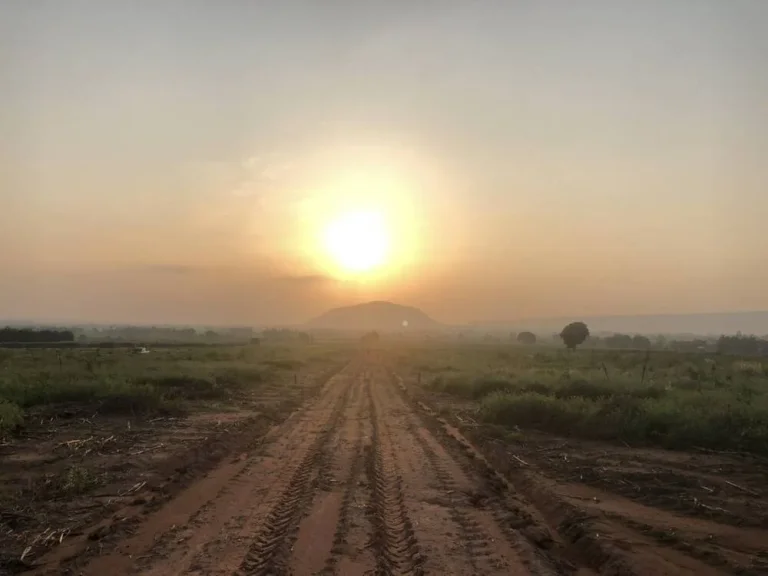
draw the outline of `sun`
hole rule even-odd
[[[330,256],[343,271],[354,273],[368,272],[382,266],[386,262],[390,248],[390,238],[387,225],[382,214],[375,211],[350,211],[340,215],[329,223],[325,231],[325,246]]]

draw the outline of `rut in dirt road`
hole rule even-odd
[[[402,395],[388,372],[372,358],[355,360],[325,384],[318,396],[269,433],[261,447],[224,463],[159,509],[149,514],[133,533],[76,571],[87,576],[106,574],[113,576],[215,576],[285,574],[300,576],[340,574],[348,575],[500,574],[549,576],[556,573],[545,557],[532,551],[520,534],[504,524],[494,507],[504,507],[504,501],[490,494],[484,478],[428,428]],[[51,563],[40,574],[61,574],[63,566]]]
[[[326,428],[319,434],[287,486],[279,502],[266,519],[265,524],[242,564],[241,570],[243,574],[258,576],[285,572],[290,558],[290,547],[292,543],[290,536],[291,529],[297,524],[304,510],[311,501],[323,463],[323,451],[337,425],[344,408],[344,402],[348,396],[343,395],[336,407]]]
[[[411,519],[415,521],[415,538],[420,542],[424,573],[536,575],[547,576],[563,573],[560,562],[537,550],[505,519],[515,514],[503,499],[497,496],[489,482],[466,455],[457,450],[451,451],[439,441],[404,398],[390,374],[379,366],[373,395],[382,413],[404,475],[404,495]]]
[[[406,574],[421,575],[420,559],[413,527],[405,509],[402,480],[399,475],[386,420],[382,420],[381,409],[377,406],[370,388],[370,376],[367,376],[369,394],[373,423],[373,447],[369,454],[368,474],[373,486],[373,505],[376,529],[375,539],[378,550],[378,573],[383,574]]]

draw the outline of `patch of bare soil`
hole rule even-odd
[[[75,405],[47,407],[37,413],[19,436],[7,439],[0,448],[0,575],[40,571],[52,573],[76,573],[78,567],[91,557],[103,553],[200,476],[233,454],[238,456],[259,445],[265,434],[290,413],[324,376],[307,377],[296,386],[287,387],[278,382],[262,386],[251,396],[241,398],[240,406],[222,411],[197,412],[187,417],[163,415],[110,417],[99,415],[93,406]]]
[[[413,403],[430,418],[442,435],[469,452],[477,448],[476,459],[482,458],[491,470],[501,472],[512,491],[532,503],[552,531],[571,551],[573,557],[603,574],[768,574],[768,461],[748,454],[720,453],[698,449],[686,453],[582,441],[525,431],[512,435],[476,423],[465,405],[448,404],[414,386],[406,388]]]

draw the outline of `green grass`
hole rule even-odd
[[[73,496],[87,493],[92,489],[104,483],[104,474],[100,475],[95,474],[86,468],[78,465],[74,465],[69,467],[61,477],[55,491],[62,495]]]
[[[654,352],[647,357],[644,352],[608,351],[534,351],[509,346],[472,344],[435,346],[398,350],[398,369],[420,373],[422,385],[435,392],[448,395],[475,408],[481,421],[510,429],[521,428],[589,439],[616,441],[678,449],[702,448],[747,451],[768,455],[768,360],[743,359],[713,355]]]
[[[343,346],[321,344],[309,345],[220,346],[152,349],[149,355],[134,354],[128,349],[74,349],[70,350],[28,349],[0,350],[0,434],[23,426],[26,413],[40,407],[74,403],[87,405],[102,414],[144,414],[160,412],[183,412],[196,403],[232,400],[282,373],[296,372],[304,367],[319,369],[339,363],[341,358],[350,356]]]

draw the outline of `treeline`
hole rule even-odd
[[[0,330],[0,342],[5,343],[37,343],[60,342],[71,342],[75,340],[74,333],[70,330],[40,329],[19,328],[5,327]]]
[[[313,342],[315,340],[310,333],[295,330],[280,328],[264,329],[261,336],[264,341],[291,342],[296,342],[308,344]]]
[[[653,343],[649,338],[640,335],[632,336],[620,334],[616,334],[596,340],[594,345],[614,349],[652,349],[669,350],[683,352],[704,352],[743,356],[768,356],[768,340],[751,335],[747,336],[739,334],[730,336],[723,335],[716,339],[668,340],[662,337],[657,338]]]
[[[107,341],[100,341],[29,342],[0,342],[0,348],[11,349],[119,349],[134,348],[146,344],[146,342],[139,343],[128,341],[119,341],[115,340]],[[162,342],[151,342],[151,348],[204,347],[211,345],[207,342],[177,342],[166,341]]]
[[[119,327],[89,328],[78,330],[78,339],[82,341],[105,341],[154,343],[171,342],[200,343],[223,343],[239,341],[248,342],[253,336],[253,330],[249,328],[223,328],[215,331],[211,330],[200,331],[190,327],[134,326],[117,326]]]
[[[722,354],[746,356],[768,356],[768,340],[758,338],[755,336],[749,336],[737,335],[735,336],[721,336],[717,342],[717,351]]]
[[[584,343],[584,347],[595,349],[634,350],[663,350],[689,353],[696,352],[716,353],[727,355],[750,356],[768,356],[768,338],[762,338],[752,335],[723,335],[718,338],[669,339],[661,335],[657,336],[652,340],[644,335],[631,335],[618,333],[607,336],[590,336]],[[522,344],[531,345],[537,343],[537,336],[530,332],[522,332],[518,334],[511,334],[510,339]],[[553,334],[550,341],[559,343],[562,339],[561,335]],[[483,338],[487,341],[498,341],[498,338],[488,334]]]
[[[159,341],[187,341],[199,339],[200,335],[192,328],[125,326],[120,327],[102,328],[94,328],[83,332],[82,337],[91,339],[125,341],[137,342],[148,341],[154,342]]]

